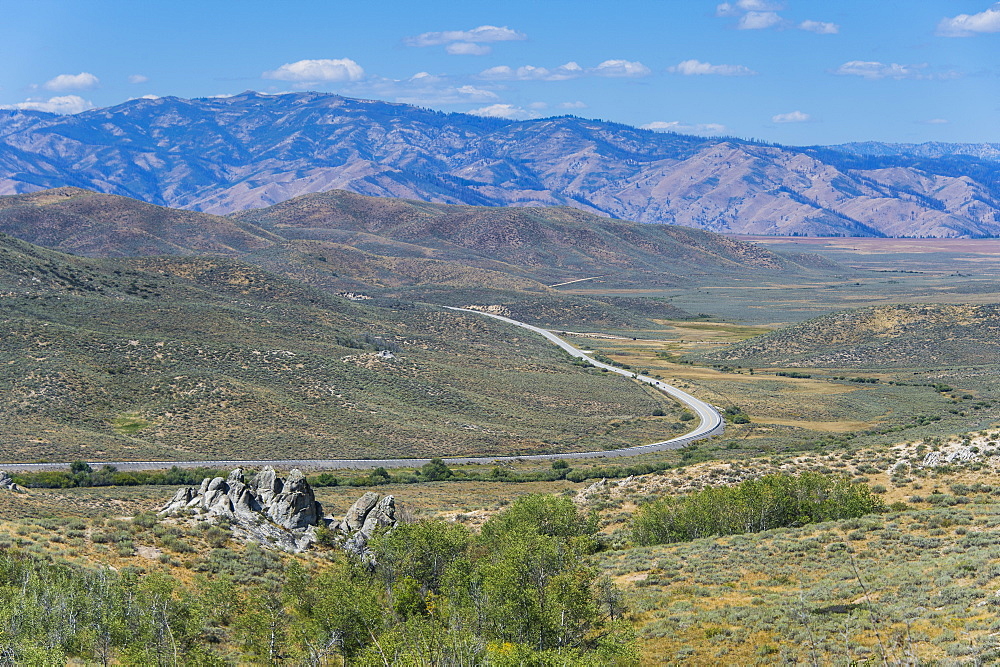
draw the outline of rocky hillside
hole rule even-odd
[[[994,161],[964,155],[960,164],[942,155],[856,155],[838,150],[792,148],[738,140],[662,134],[606,122],[569,117],[511,121],[437,112],[410,106],[313,93],[266,95],[249,92],[229,98],[133,100],[117,106],[64,117],[30,111],[0,113],[0,193],[20,193],[62,186],[78,186],[170,206],[221,214],[270,205],[299,195],[341,188],[364,194],[473,205],[568,206],[611,217],[654,223],[680,224],[717,231],[753,234],[980,237],[1000,234],[1000,194]]]
[[[706,360],[752,366],[843,368],[929,368],[947,366],[1000,365],[1000,305],[979,305],[903,304],[868,307],[825,315],[739,343],[705,356]]]

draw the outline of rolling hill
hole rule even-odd
[[[0,231],[43,246],[93,257],[126,257],[205,254],[235,256],[318,287],[336,291],[427,286],[542,292],[549,285],[597,277],[604,286],[621,287],[689,284],[704,276],[838,273],[850,270],[816,256],[779,254],[756,245],[696,229],[665,225],[650,225],[607,218],[566,207],[478,207],[365,196],[341,190],[302,196],[268,207],[223,217],[153,205],[125,197],[99,194],[75,188],[62,188],[21,195],[0,196]]]
[[[341,190],[300,196],[266,208],[247,211],[229,216],[236,220],[291,239],[328,240],[387,256],[436,258],[527,277],[549,284],[594,277],[614,286],[680,284],[697,276],[760,272],[764,273],[783,272],[803,273],[846,269],[812,256],[791,257],[775,253],[756,245],[691,228],[666,225],[648,225],[603,217],[566,207],[531,208],[462,206],[363,196]]]
[[[74,187],[65,187],[26,194],[0,197],[0,231],[30,242],[66,252],[93,257],[121,257],[166,254],[193,254],[202,253],[238,255],[269,246],[282,240],[259,229],[255,229],[223,217],[153,205],[125,197],[103,194]]]
[[[724,349],[702,356],[707,361],[732,363],[755,367],[769,366],[835,368],[936,368],[953,366],[974,367],[994,367],[1000,363],[1000,305],[897,304],[868,307],[829,314],[734,344]]]
[[[731,138],[710,138],[658,133],[617,124],[568,116],[520,121],[441,113],[416,107],[312,92],[270,95],[248,92],[233,97],[189,100],[176,98],[142,99],[68,116],[25,111],[0,111],[0,194],[10,194],[71,185],[136,198],[151,203],[220,214],[266,206],[304,194],[339,188],[363,194],[458,204],[498,206],[567,206],[611,217],[745,234],[980,237],[1000,235],[1000,188],[995,161],[971,153],[958,162],[945,150],[928,155],[887,149],[860,156],[845,149],[784,147]]]
[[[654,438],[663,430],[663,419],[649,416],[664,403],[630,383],[573,365],[563,353],[540,338],[482,318],[391,299],[354,302],[228,257],[162,256],[131,259],[92,259],[70,256],[0,235],[0,417],[6,426],[0,434],[0,460],[198,459],[216,457],[289,458],[436,455],[478,452],[511,453],[620,446],[637,438]]]

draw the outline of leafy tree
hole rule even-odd
[[[434,458],[420,468],[420,477],[427,481],[435,481],[447,479],[453,476],[453,471],[446,465],[442,459],[438,458]]]

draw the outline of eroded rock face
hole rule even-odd
[[[162,515],[184,512],[203,520],[227,519],[232,523],[234,532],[264,545],[298,552],[303,550],[315,541],[315,528],[324,523],[322,505],[315,500],[313,491],[302,473],[296,469],[291,470],[287,479],[280,478],[271,466],[263,469],[248,482],[239,468],[232,471],[227,478],[205,479],[197,490],[192,487],[181,488],[160,511]]]
[[[375,506],[379,501],[380,495],[374,492],[366,492],[363,496],[356,501],[349,509],[341,525],[342,532],[348,532],[360,530],[364,524],[365,519],[368,514]]]

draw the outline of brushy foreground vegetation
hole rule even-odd
[[[372,542],[377,565],[348,559],[337,551],[328,551],[313,559],[284,561],[275,555],[249,547],[240,556],[221,545],[196,563],[200,576],[191,584],[165,573],[146,574],[137,568],[89,570],[55,563],[14,548],[0,549],[0,651],[4,664],[62,664],[69,661],[134,664],[327,664],[340,658],[349,664],[635,664],[638,652],[630,626],[621,619],[621,595],[609,580],[599,578],[585,559],[597,550],[596,525],[564,497],[524,496],[472,534],[464,526],[431,520],[402,526]],[[162,528],[154,515],[141,515],[133,520],[138,530]]]
[[[599,562],[616,580],[631,584],[626,594],[648,657],[672,664],[964,665],[995,664],[1000,657],[997,590],[1000,586],[1000,504],[982,498],[968,505],[898,512],[727,537],[710,537],[683,543],[606,552]]]
[[[685,496],[667,496],[641,507],[633,522],[633,540],[641,546],[686,541],[708,536],[760,532],[771,529],[838,519],[855,518],[884,510],[884,505],[866,484],[854,482],[848,478],[805,472],[799,475],[779,474],[748,480],[734,486],[709,487]]]

